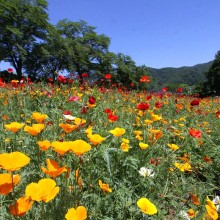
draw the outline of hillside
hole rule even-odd
[[[149,68],[148,67],[150,76],[154,78],[154,88],[156,88],[173,84],[187,84],[190,86],[194,85],[198,83],[205,82],[206,78],[204,74],[210,67],[213,61],[209,62],[195,65],[190,67],[186,66],[175,68],[170,67],[158,69],[154,68]]]

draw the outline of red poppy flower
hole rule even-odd
[[[156,102],[155,105],[156,108],[161,108],[163,105],[163,103],[161,102]]]
[[[184,88],[180,87],[177,89],[177,93],[182,93],[183,89]]]
[[[220,118],[220,111],[216,111],[218,112],[215,112],[216,117],[219,118]]]
[[[112,114],[112,111],[111,110],[107,108],[108,109],[104,109],[104,112],[108,114]]]
[[[140,82],[142,83],[146,82],[149,83],[150,81],[149,77],[147,76],[143,76],[140,78]]]
[[[63,110],[63,115],[72,115],[72,114],[69,110],[65,110],[64,112]]]
[[[136,106],[137,109],[144,110],[148,110],[150,106],[148,103],[138,103]]]
[[[133,87],[136,85],[133,83],[131,83],[130,86]]]
[[[96,99],[92,96],[90,96],[89,99],[89,104],[93,105],[94,104],[96,103]]]
[[[189,133],[192,137],[197,138],[201,138],[202,134],[198,129],[194,129],[190,128],[189,131]]]
[[[114,122],[118,120],[118,116],[112,114],[108,114],[108,118],[110,121],[114,121]]]
[[[67,81],[66,77],[61,75],[58,75],[58,81],[61,83],[66,83]]]
[[[81,112],[82,114],[86,114],[88,112],[89,108],[88,106],[85,106],[81,108]]]
[[[196,106],[199,105],[200,101],[198,100],[195,100],[191,101],[190,105],[192,106]]]
[[[69,78],[68,79],[68,84],[71,84],[75,81],[73,79]]]
[[[13,73],[13,69],[12,68],[8,68],[7,70],[9,73]]]
[[[152,97],[152,95],[148,95],[147,97],[146,95],[146,101],[150,100]]]
[[[112,75],[108,73],[109,74],[105,74],[105,79],[111,79],[112,77]]]
[[[165,86],[163,89],[162,87],[162,92],[167,92],[168,90],[167,86],[166,88]]]
[[[88,73],[84,73],[83,72],[82,77],[88,77]]]

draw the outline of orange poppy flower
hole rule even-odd
[[[50,142],[47,140],[43,140],[45,141],[38,141],[37,143],[42,151],[45,151],[50,148]]]
[[[85,220],[87,217],[87,211],[85,207],[83,206],[78,206],[75,210],[75,208],[68,209],[68,211],[65,216],[65,219],[68,220]]]
[[[77,183],[80,189],[82,189],[83,183],[82,179],[79,174],[79,167],[75,172],[75,178],[76,176]]]
[[[15,216],[19,216],[21,217],[25,215],[31,208],[34,202],[35,201],[31,201],[29,197],[25,196],[24,196],[20,198],[16,201],[16,204],[11,205],[9,208],[11,214]]]
[[[30,200],[41,202],[39,201],[48,202],[51,200],[57,195],[59,191],[59,187],[57,185],[56,187],[56,182],[54,180],[47,178],[46,179],[42,179],[37,183],[31,183],[27,186],[25,191],[25,195],[30,197],[32,199]]]
[[[76,129],[78,127],[76,125],[66,124],[61,124],[63,123],[59,124],[59,128],[60,127],[67,133],[69,133]]]
[[[20,176],[17,174],[12,176],[10,173],[3,173],[5,174],[0,174],[0,194],[5,195],[6,195],[11,192],[14,186],[17,185],[20,180]],[[12,179],[13,176],[13,181]]]
[[[102,183],[102,181],[100,180],[98,181],[100,188],[104,191],[102,192],[107,192],[111,193],[112,191],[112,190],[109,186],[109,184]]]
[[[4,125],[5,128],[15,133],[19,130],[24,126],[24,124],[16,122],[12,122],[12,123]]]
[[[192,193],[190,193],[191,199],[193,204],[197,205],[198,207],[200,204],[200,203],[197,196]]]
[[[12,172],[16,170],[18,170],[22,167],[26,165],[30,162],[30,158],[24,154],[20,152],[13,152],[11,153],[6,153],[0,154],[0,168],[2,168],[10,172]]]
[[[25,131],[34,136],[37,136],[44,128],[45,127],[44,124],[34,124],[31,126],[26,126],[24,127],[24,131]]]
[[[46,174],[54,178],[63,173],[63,172],[67,172],[67,168],[65,167],[59,167],[58,163],[55,161],[51,159],[47,159],[46,161],[47,165],[47,169],[41,166],[41,170]]]
[[[36,112],[35,112],[31,114],[33,115],[32,116],[34,120],[38,123],[44,123],[44,120],[49,117],[45,114],[43,114]]]
[[[91,145],[86,142],[82,140],[75,140],[77,141],[70,142],[69,149],[70,150],[75,154],[78,156],[80,156],[87,152],[91,149]]]
[[[69,146],[68,142],[63,142],[55,141],[51,143],[51,147],[52,146],[54,151],[61,155],[63,155],[67,152],[69,151]]]

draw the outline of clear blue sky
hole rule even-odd
[[[218,50],[220,50],[220,0],[48,0],[48,11],[51,23],[55,24],[60,20],[66,18],[72,21],[86,20],[89,25],[96,27],[97,33],[106,35],[111,38],[110,51],[117,53],[120,52],[130,56],[139,65],[143,64],[147,66],[156,68],[169,67],[192,66],[199,63],[204,63],[213,60]]]

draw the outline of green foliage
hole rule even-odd
[[[1,54],[0,59],[10,63],[16,70],[18,77],[21,78],[22,74],[23,67],[28,55],[32,50],[37,41],[45,38],[45,36],[48,24],[48,14],[46,13],[47,3],[45,0],[31,0],[27,1],[23,0],[1,0],[0,3],[0,48]]]
[[[162,89],[160,88],[166,86],[170,86],[170,88],[174,90],[179,87],[181,87],[180,84],[186,84],[189,86],[193,86],[198,83],[204,82],[205,80],[205,73],[209,68],[212,64],[212,61],[207,63],[195,65],[196,66],[188,67],[172,68],[170,67],[158,69],[153,68],[149,68],[149,74],[156,79],[156,84],[152,85],[151,84],[151,89],[156,91]],[[173,88],[173,86],[176,87],[176,88]]]
[[[212,64],[208,71],[206,72],[206,76],[207,80],[204,84],[204,89],[203,89],[206,94],[211,95],[220,95],[220,51],[218,51]]]

